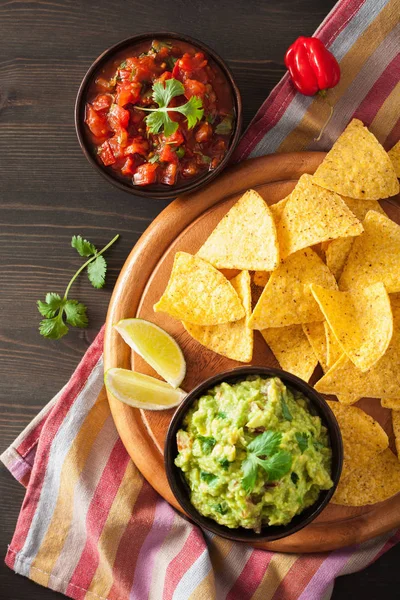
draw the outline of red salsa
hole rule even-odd
[[[200,176],[218,166],[228,149],[235,122],[234,105],[230,85],[220,68],[202,52],[185,42],[174,40],[154,40],[140,45],[119,55],[104,66],[89,89],[85,120],[88,130],[88,135],[100,162],[114,171],[119,177],[131,179],[134,185],[145,186],[151,184],[175,185]]]

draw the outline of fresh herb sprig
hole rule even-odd
[[[68,284],[63,297],[56,293],[47,293],[44,302],[40,300],[37,303],[38,310],[44,318],[40,323],[39,330],[40,334],[48,338],[55,339],[59,339],[68,333],[69,329],[67,324],[75,327],[84,328],[88,326],[87,308],[84,304],[68,297],[72,285],[83,270],[87,267],[87,274],[90,282],[94,287],[98,289],[104,286],[107,264],[102,254],[118,239],[119,235],[117,235],[104,247],[99,252],[92,243],[84,239],[80,235],[72,237],[71,246],[76,249],[80,256],[89,258],[76,272],[71,279]]]
[[[288,452],[279,449],[282,437],[282,434],[278,432],[266,431],[252,440],[252,441],[247,447],[247,457],[242,463],[243,478],[242,479],[242,486],[247,493],[250,493],[255,487],[259,467],[263,468],[267,474],[269,483],[275,481],[281,478],[290,471],[292,464],[292,455]]]
[[[156,134],[163,130],[164,133],[167,137],[175,133],[178,128],[178,123],[172,120],[168,113],[171,112],[177,112],[186,116],[188,129],[192,128],[202,119],[204,112],[202,105],[202,100],[197,96],[192,96],[188,102],[180,106],[174,107],[169,107],[171,100],[175,97],[183,95],[185,91],[183,84],[177,79],[173,78],[165,81],[165,85],[161,82],[156,82],[153,86],[153,90],[152,97],[154,102],[158,104],[158,108],[146,108],[135,105],[135,108],[151,113],[145,119],[147,126],[152,134]]]

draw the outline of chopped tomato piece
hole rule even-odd
[[[97,111],[101,111],[109,109],[112,103],[112,96],[109,94],[99,94],[94,100],[92,103],[93,108]]]
[[[127,176],[129,175],[133,175],[135,170],[135,162],[131,156],[129,156],[122,167],[121,168],[121,172],[122,174]]]
[[[172,72],[173,77],[183,81],[189,78],[196,72],[196,79],[199,79],[197,71],[198,72],[206,66],[208,61],[205,58],[203,52],[198,52],[193,56],[187,53],[186,53],[177,61]],[[205,72],[201,78],[206,80]]]
[[[167,80],[172,79],[172,72],[168,71],[166,71],[159,77],[158,77],[156,81],[159,82],[163,82]]]
[[[177,164],[175,164],[169,163],[164,169],[161,178],[161,183],[163,183],[169,185],[174,185],[176,181],[177,173]]]
[[[170,144],[164,144],[166,145],[162,146],[158,154],[159,154],[159,158],[160,162],[174,163],[174,164],[178,163],[178,157],[175,151],[172,149]]]
[[[185,96],[188,100],[193,96],[197,96],[203,98],[206,92],[206,86],[199,81],[192,79],[186,79],[184,83],[185,91]]]
[[[213,131],[212,126],[207,122],[203,122],[197,129],[195,136],[196,142],[200,143],[204,143],[210,140],[212,136]]]
[[[134,183],[141,186],[151,184],[156,181],[156,172],[158,168],[157,164],[148,163],[144,163],[138,167],[133,177]]]
[[[146,155],[149,149],[149,145],[147,141],[140,136],[131,139],[129,145],[125,149],[125,155],[134,154]]]
[[[113,104],[108,114],[108,122],[112,130],[115,132],[122,128],[128,128],[130,113],[128,111],[117,104]]]
[[[126,82],[117,85],[116,103],[120,106],[124,106],[129,103],[134,104],[140,99],[141,84],[137,82]]]
[[[124,148],[128,145],[128,133],[126,129],[122,128],[120,129],[119,129],[115,136],[117,139],[120,146]]]
[[[171,135],[167,137],[166,138],[163,134],[161,138],[164,143],[173,144],[177,145],[178,146],[184,143],[184,137],[182,133],[178,128],[176,132],[175,132]]]
[[[106,141],[98,148],[98,153],[101,159],[105,166],[108,166],[113,164],[117,161],[113,153],[109,143],[110,142]]]
[[[118,79],[123,82],[128,82],[132,81],[131,76],[132,78],[132,69],[128,68],[118,69]]]
[[[116,159],[124,157],[124,148],[121,146],[118,134],[115,134],[113,137],[109,138],[108,142],[111,148],[113,154]]]
[[[108,125],[105,117],[101,115],[89,104],[87,104],[86,109],[86,117],[85,121],[89,128],[92,133],[97,137],[101,137],[106,135],[109,131]]]
[[[152,81],[154,78],[154,74],[157,69],[155,62],[154,56],[145,56],[141,57],[126,58],[127,68],[131,69],[131,81],[141,82],[144,81]],[[158,67],[160,74],[162,70]]]
[[[165,47],[161,47],[157,52],[157,56],[156,58],[161,61],[166,59],[169,55],[169,48],[164,46]],[[157,48],[157,47],[158,46],[154,47]]]

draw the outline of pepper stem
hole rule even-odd
[[[315,143],[316,142],[320,141],[325,130],[332,118],[334,111],[334,107],[330,105],[330,114],[328,118],[323,125],[317,138],[314,138]],[[326,94],[322,94],[320,95],[324,98]],[[324,91],[326,90],[321,90]]]

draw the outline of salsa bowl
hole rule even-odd
[[[343,447],[339,426],[330,408],[320,395],[310,386],[306,382],[287,372],[279,369],[266,367],[246,366],[221,373],[204,381],[189,393],[178,408],[173,417],[168,430],[164,451],[164,460],[168,481],[173,493],[184,511],[194,523],[206,529],[223,537],[236,541],[253,542],[269,542],[289,536],[295,533],[313,521],[321,512],[331,499],[338,484],[341,472],[343,459]],[[320,417],[322,424],[326,427],[332,454],[331,465],[331,478],[334,485],[329,489],[320,491],[317,500],[298,514],[286,525],[267,525],[262,527],[259,533],[253,530],[242,527],[231,528],[220,524],[214,520],[201,514],[192,504],[190,498],[190,489],[181,469],[175,465],[175,460],[178,455],[177,434],[181,427],[185,416],[194,403],[211,388],[223,382],[231,384],[244,380],[247,376],[278,377],[289,388],[304,395],[308,399],[309,407],[309,412]]]
[[[242,104],[239,90],[227,65],[216,52],[201,42],[188,36],[171,32],[151,32],[130,37],[109,48],[94,61],[84,77],[78,91],[75,107],[75,125],[78,139],[83,152],[93,168],[112,184],[132,194],[163,199],[172,198],[194,190],[210,182],[226,167],[240,137],[242,122]],[[165,88],[168,79],[182,87],[182,94],[165,105],[178,112],[167,111],[158,115],[178,123],[177,139],[168,134],[164,123],[158,131],[155,124],[152,130],[146,117],[156,115],[155,110],[160,110],[161,104],[157,107],[152,97],[155,82],[160,81]],[[183,103],[201,99],[200,112],[195,112],[195,126],[179,110]],[[147,53],[150,57],[147,73],[137,61],[143,61]],[[158,58],[166,47],[170,53],[162,64]],[[192,62],[181,62],[188,55]],[[155,40],[158,50],[153,49]]]

